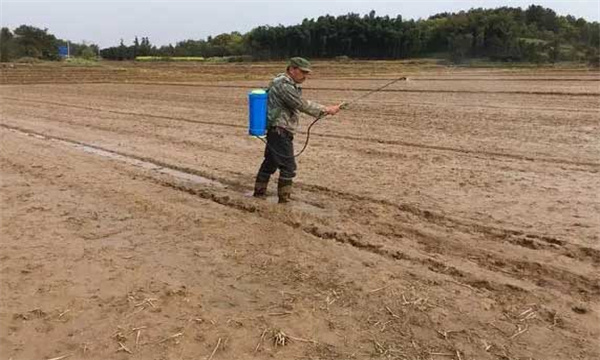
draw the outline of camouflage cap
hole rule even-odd
[[[301,57],[294,57],[289,60],[288,65],[294,67],[298,68],[303,71],[307,72],[311,72],[311,65],[309,61],[308,60]]]

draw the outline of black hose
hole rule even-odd
[[[313,125],[318,121],[322,119],[326,115],[322,115],[322,116],[317,117],[309,126],[307,130],[307,135],[306,140],[302,149],[296,154],[292,156],[280,154],[273,149],[264,138],[259,136],[254,136],[264,142],[267,147],[269,147],[269,150],[279,157],[288,158],[295,158],[299,156],[304,152],[308,145],[310,137],[310,132]]]

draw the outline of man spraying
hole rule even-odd
[[[302,90],[299,85],[303,83],[311,73],[311,65],[309,61],[300,57],[294,57],[289,60],[286,72],[278,75],[272,80],[268,87],[267,142],[264,154],[264,159],[259,169],[255,183],[254,196],[260,198],[266,198],[267,188],[271,175],[279,169],[278,192],[279,203],[289,203],[292,190],[293,178],[295,177],[297,168],[294,156],[293,139],[299,125],[299,113],[303,112],[316,118],[328,115],[334,115],[338,113],[341,105],[325,106],[302,98]]]

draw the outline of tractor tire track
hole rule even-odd
[[[487,239],[502,243],[506,242],[529,249],[551,251],[564,256],[587,261],[596,266],[600,266],[600,250],[578,245],[548,235],[528,233],[520,230],[485,225],[472,221],[452,217],[430,210],[425,210],[411,204],[397,204],[393,202],[329,188],[318,185],[299,183],[298,186],[303,190],[311,192],[324,194],[330,198],[341,199],[351,202],[367,202],[387,207],[403,213],[409,213],[427,222],[447,228],[453,228],[465,233],[483,233]]]
[[[394,229],[391,233],[374,230],[380,234],[392,238],[396,237],[402,239],[408,234],[419,244],[427,254],[436,254],[457,259],[467,259],[475,263],[480,267],[495,272],[504,273],[515,279],[525,279],[534,284],[547,288],[552,288],[564,294],[573,296],[577,294],[587,301],[595,299],[600,293],[600,280],[593,277],[575,273],[555,266],[551,264],[547,264],[538,259],[525,260],[503,255],[502,251],[506,248],[493,249],[494,246],[485,245],[488,239],[484,237],[480,238],[475,235],[472,241],[476,246],[469,243],[463,243],[461,239],[457,241],[450,237],[442,238],[403,226],[399,224],[387,224]],[[592,271],[598,271],[598,263],[596,263]]]

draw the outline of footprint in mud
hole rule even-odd
[[[586,304],[580,303],[572,306],[572,311],[576,313],[581,315],[586,314],[591,311],[590,310],[590,309]]]
[[[284,204],[278,204],[278,196],[269,196],[265,199],[257,199],[255,200],[267,203],[271,205],[296,211],[300,211],[314,215],[320,216],[331,215],[331,211],[323,208],[303,201],[297,200],[293,200],[288,203]],[[247,198],[253,198],[253,191],[249,191],[242,194]]]

